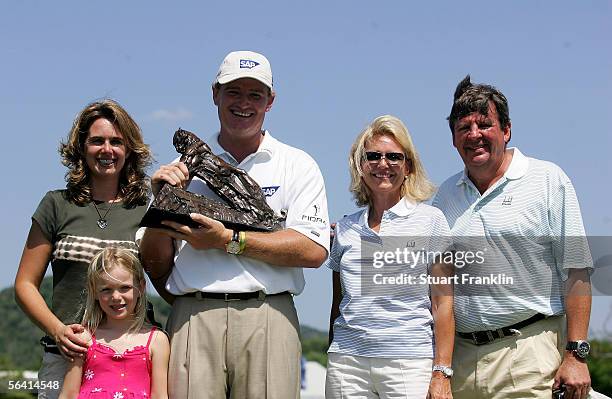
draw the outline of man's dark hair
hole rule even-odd
[[[500,126],[502,130],[506,128],[510,122],[508,102],[504,94],[495,87],[490,85],[480,84],[474,84],[470,82],[470,77],[468,74],[457,86],[455,91],[453,104],[450,115],[447,119],[449,123],[450,130],[454,134],[454,125],[460,119],[472,113],[476,112],[488,116],[489,102],[491,102],[495,105],[499,120]]]

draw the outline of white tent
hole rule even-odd
[[[304,384],[304,389],[301,390],[301,399],[325,399],[325,390],[326,368],[317,362],[309,361],[306,364],[306,374]]]

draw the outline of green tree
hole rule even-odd
[[[302,351],[303,355],[307,360],[311,361],[315,361],[325,366],[327,365],[327,357],[328,341],[327,336],[323,333],[320,335],[315,335],[305,339],[302,339]]]
[[[591,354],[589,357],[588,364],[591,376],[592,387],[597,391],[608,396],[612,396],[612,342],[595,340],[591,342],[592,347]]]

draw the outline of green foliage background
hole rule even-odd
[[[14,289],[10,287],[0,291],[0,370],[37,370],[40,365],[42,350],[38,342],[43,333],[24,314],[15,303],[14,296]],[[612,342],[606,341],[592,341],[592,354],[589,359],[589,366],[593,389],[612,397]],[[327,333],[305,326],[301,326],[301,333],[303,354],[308,361],[315,361],[326,367],[327,357]],[[150,300],[154,306],[157,321],[164,326],[170,311],[170,306],[157,296],[150,296]],[[52,279],[48,277],[42,281],[41,291],[47,302],[50,303],[52,288]],[[0,394],[1,398],[14,399],[32,397],[21,393]],[[6,386],[3,381],[0,386]]]

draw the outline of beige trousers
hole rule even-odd
[[[298,319],[291,294],[267,297],[263,302],[257,299],[225,302],[217,299],[198,299],[191,297],[179,297],[175,300],[168,324],[171,340],[171,352],[168,378],[170,399],[256,399],[260,398],[275,399],[299,398],[300,386],[300,364],[301,350]]]
[[[498,340],[486,345],[478,346],[467,340],[456,336],[453,357],[454,374],[451,381],[454,399],[504,399],[509,398],[526,399],[535,398],[550,399],[552,395],[552,386],[555,374],[561,362],[566,342],[565,335],[565,316],[545,318],[520,330],[520,334]],[[597,394],[591,391],[591,397]]]

